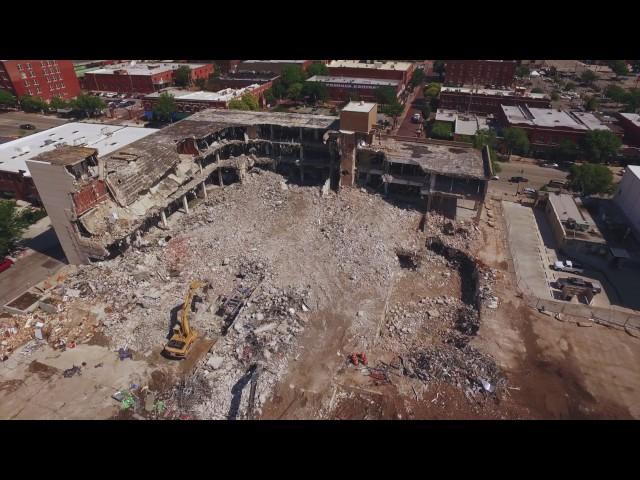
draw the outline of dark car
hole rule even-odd
[[[19,126],[20,129],[31,130],[32,130],[36,129],[35,125],[31,124],[23,124]]]
[[[5,259],[0,260],[0,272],[2,272],[8,269],[12,266],[14,262],[11,260],[7,258],[3,258]]]
[[[513,176],[515,177],[511,177],[510,182],[515,183],[524,183],[528,182],[528,179],[524,177],[520,176]]]

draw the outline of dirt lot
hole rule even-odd
[[[119,379],[114,369],[106,379],[95,379],[101,393],[76,397],[73,410],[54,409],[51,418],[87,418],[91,415],[146,416],[162,401],[163,418],[366,419],[476,418],[638,418],[640,379],[634,370],[640,358],[639,340],[603,327],[580,328],[528,311],[519,302],[501,228],[499,205],[492,201],[479,228],[460,222],[449,226],[437,215],[430,216],[423,233],[421,213],[357,188],[322,195],[319,187],[300,187],[272,172],[255,169],[242,184],[210,188],[208,199],[195,201],[188,216],[179,211],[170,217],[168,231],[155,228],[118,258],[82,267],[53,293],[60,307],[57,313],[38,312],[16,323],[21,330],[41,320],[48,345],[59,356],[60,345],[79,345],[65,352],[89,352],[84,345],[97,344],[96,360],[122,365],[135,361],[136,368]],[[206,279],[211,287],[195,305],[192,324],[206,341],[186,367],[159,356],[191,279]],[[4,386],[2,401],[16,406],[27,396],[17,383],[29,376],[31,382],[51,381],[19,362],[14,352],[10,370],[0,370]],[[227,325],[217,308],[237,288],[256,289],[233,322]],[[67,389],[45,389],[36,388],[41,406],[57,405]],[[132,397],[124,399],[121,412],[110,394],[131,384]],[[475,278],[481,286],[482,311],[475,309]],[[56,369],[69,368],[69,357],[65,362],[39,361]],[[366,354],[366,364],[352,365],[352,353]],[[438,236],[446,247],[427,246],[426,238]],[[120,348],[131,350],[133,359],[117,360]],[[17,415],[13,409],[5,418]]]

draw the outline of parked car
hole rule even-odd
[[[566,187],[567,185],[567,181],[559,180],[551,180],[548,185],[552,187]]]
[[[600,283],[596,281],[587,281],[581,278],[577,277],[569,277],[567,278],[562,278],[558,279],[557,284],[561,287],[565,285],[570,285],[578,287],[590,288],[594,294],[600,293],[602,290]]]
[[[535,195],[533,194],[536,194],[536,190],[533,188],[528,187],[523,189],[523,193]]]
[[[528,179],[524,177],[520,176],[513,176],[515,177],[511,177],[511,178],[509,181],[513,183],[524,183],[528,182]]]
[[[419,113],[414,113],[412,117],[412,122],[415,123],[420,123],[422,120],[422,115]]]
[[[542,165],[542,167],[549,168],[557,168],[560,166],[556,163],[546,163]]]
[[[3,258],[0,262],[0,272],[2,272],[8,269],[12,266],[14,262],[11,259],[7,258]]]
[[[26,123],[28,124],[22,124],[18,127],[21,129],[29,130],[33,130],[36,129],[35,125]]]
[[[568,273],[580,274],[584,272],[578,264],[574,264],[570,261],[556,261],[551,266],[552,269],[556,271],[560,271]]]
[[[498,180],[501,178],[497,175],[493,175],[491,178],[491,180]]]

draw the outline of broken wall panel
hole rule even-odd
[[[98,180],[90,183],[90,184],[83,187],[78,191],[72,193],[72,196],[75,208],[75,213],[78,217],[99,203],[107,199],[108,194],[104,181]]]

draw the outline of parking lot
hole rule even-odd
[[[29,135],[67,123],[68,119],[59,118],[53,115],[43,115],[35,113],[28,113],[17,111],[0,112],[0,137],[17,137]],[[23,124],[30,124],[35,126],[36,128],[32,130],[20,129],[19,126]]]
[[[569,273],[554,270],[551,266],[558,260],[566,260],[566,258],[558,253],[556,243],[543,211],[508,201],[503,201],[503,207],[507,228],[508,239],[513,258],[520,287],[537,297],[543,299],[560,299],[560,291],[556,286],[556,282],[561,278],[576,277],[588,281],[597,280],[603,287],[602,292],[595,295],[592,300],[591,305],[601,307],[606,307],[618,302],[615,291],[600,273],[585,269],[583,274]],[[570,303],[579,303],[580,299],[574,296]]]

